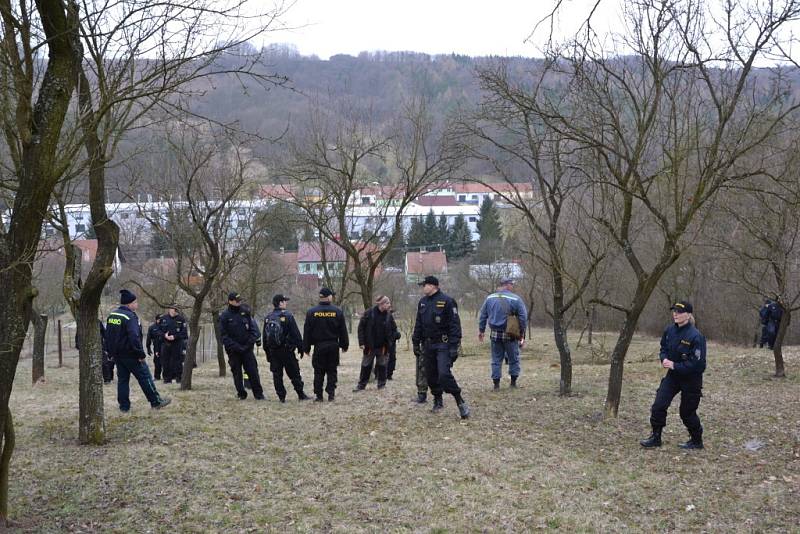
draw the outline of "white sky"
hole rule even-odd
[[[338,53],[355,55],[362,51],[412,51],[433,54],[457,53],[467,55],[540,56],[538,46],[524,42],[536,25],[552,8],[553,0],[298,0],[283,19],[283,23],[296,29],[270,34],[271,42],[295,44],[302,55],[315,54],[324,59]],[[565,0],[566,7],[557,22],[561,34],[577,29],[574,25],[584,19],[594,0]],[[610,0],[595,14],[594,25],[607,25],[618,19],[617,0]],[[541,27],[536,35],[545,35],[549,28]]]

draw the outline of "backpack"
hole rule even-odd
[[[281,315],[276,315],[270,314],[265,319],[264,327],[263,331],[264,345],[269,348],[280,348],[284,346],[286,339],[284,332],[283,326],[280,320]]]
[[[505,332],[511,340],[517,340],[521,339],[521,330],[518,316],[516,311],[511,311],[508,302],[502,297],[498,297],[501,301],[501,306],[506,316],[507,321],[506,325]]]

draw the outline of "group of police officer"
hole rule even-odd
[[[300,358],[313,352],[312,359],[315,401],[322,402],[324,390],[330,401],[334,401],[338,378],[337,373],[341,352],[348,351],[349,339],[343,310],[333,304],[334,291],[323,287],[319,292],[319,303],[307,311],[302,337],[293,315],[287,309],[288,297],[279,293],[273,297],[273,311],[266,316],[261,330],[239,294],[234,292],[228,294],[228,308],[220,315],[219,326],[239,399],[247,399],[242,370],[247,373],[254,397],[259,400],[265,399],[253,346],[264,345],[279,400],[284,403],[287,394],[283,381],[284,371],[289,378],[300,400],[307,400],[295,351],[299,352]],[[679,414],[690,435],[690,440],[680,446],[685,449],[703,449],[703,428],[696,412],[702,396],[703,373],[706,367],[706,340],[694,324],[693,305],[686,300],[671,305],[672,323],[664,330],[659,358],[662,367],[668,371],[661,381],[651,411],[652,434],[640,443],[645,448],[660,447],[668,408],[675,396],[681,392]],[[433,394],[433,412],[442,411],[444,393],[453,395],[461,419],[469,418],[471,411],[452,372],[452,367],[459,354],[462,335],[461,324],[456,301],[441,291],[437,277],[427,275],[420,284],[423,296],[418,303],[412,341],[417,363],[418,402],[425,402],[428,389]],[[124,413],[130,409],[129,378],[134,374],[153,409],[169,405],[170,399],[159,396],[145,361],[141,327],[136,311],[138,303],[133,293],[123,288],[119,307],[107,317],[105,338],[106,347],[118,370],[118,399],[120,408]],[[356,391],[363,390],[375,357],[381,366],[386,364],[384,356],[393,333],[389,299],[381,296],[372,312],[371,321],[362,318],[359,340],[364,353],[361,376]],[[172,307],[148,330],[148,352],[152,341],[162,363],[165,382],[180,375],[180,369],[174,365],[174,350],[169,344],[179,345],[187,336],[185,319]],[[491,319],[491,311],[485,304],[480,325],[481,338],[487,322],[494,329],[502,330],[501,319]],[[505,281],[495,298],[506,298],[514,281]],[[497,387],[496,369],[500,353],[493,359],[493,379]],[[516,364],[511,370],[514,384],[520,371]],[[385,370],[379,374],[379,385],[385,385]],[[510,308],[502,301],[503,314],[508,315]],[[367,336],[365,328],[372,328],[376,331]]]

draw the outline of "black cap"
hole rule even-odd
[[[231,301],[241,301],[241,295],[237,292],[230,292],[228,295],[228,300]]]
[[[687,301],[679,301],[671,306],[670,309],[674,311],[681,312],[692,313],[693,309],[692,304]]]
[[[137,298],[135,294],[129,290],[123,288],[120,292],[120,303],[123,305],[129,304],[135,301]]]
[[[291,299],[282,294],[277,294],[273,296],[272,303],[274,307],[278,307],[280,302],[287,301]]]
[[[336,293],[330,289],[326,287],[324,287],[320,289],[319,293],[320,297],[336,296],[335,295]]]
[[[434,276],[428,275],[418,285],[422,286],[425,285],[430,284],[438,287],[439,285],[439,279]]]

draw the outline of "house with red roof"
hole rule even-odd
[[[407,252],[405,258],[405,278],[408,283],[418,283],[423,280],[425,276],[432,275],[438,277],[447,274],[447,260],[444,251],[429,251]]]

